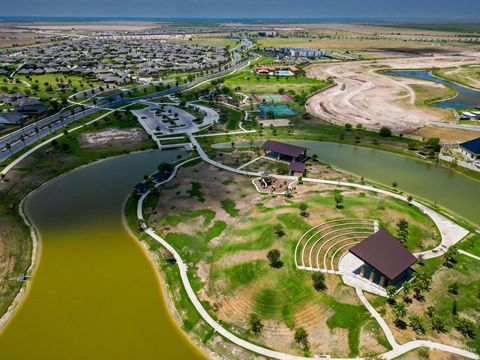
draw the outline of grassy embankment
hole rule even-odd
[[[382,219],[382,226],[395,233],[395,221],[404,216],[410,223],[411,237],[408,244],[412,249],[429,248],[438,243],[438,236],[430,220],[414,208],[392,199],[383,199],[383,211],[378,208],[378,198],[371,194],[346,194],[344,209],[335,209],[332,190],[326,190],[319,193],[308,192],[306,197],[287,199],[265,195],[251,203],[251,199],[259,197],[249,184],[249,178],[237,177],[209,168],[207,180],[196,173],[205,174],[206,169],[197,167],[190,170],[191,174],[182,174],[183,183],[178,179],[163,188],[145,211],[150,225],[171,244],[176,248],[192,269],[191,280],[196,291],[207,295],[208,301],[207,308],[211,314],[240,336],[273,347],[272,337],[280,336],[285,344],[292,344],[288,334],[294,327],[303,326],[312,332],[311,341],[314,347],[319,346],[312,327],[316,321],[303,314],[303,309],[311,308],[315,316],[321,316],[323,325],[325,318],[319,314],[328,314],[326,326],[333,332],[343,331],[348,332],[343,344],[336,349],[330,349],[337,355],[356,355],[364,351],[359,349],[361,334],[368,322],[369,314],[363,306],[356,301],[353,293],[336,279],[329,279],[330,291],[318,293],[311,287],[310,273],[295,270],[293,259],[293,249],[300,235],[314,224],[338,217],[372,217]],[[249,312],[254,312],[269,326],[259,338],[251,334],[246,323]],[[280,270],[269,267],[265,255],[270,248],[280,248],[284,265]],[[310,219],[299,216],[299,201],[309,203]],[[187,311],[181,307],[186,305],[176,301],[185,323],[192,325]],[[380,346],[389,347],[381,332],[374,332]],[[282,224],[286,235],[278,236],[275,232],[275,224]],[[163,204],[174,195],[176,200],[166,208]],[[298,352],[298,348],[294,346],[288,350]],[[183,226],[188,223],[189,231]],[[208,275],[203,274],[207,268]]]

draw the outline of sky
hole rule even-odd
[[[480,20],[480,0],[14,0],[0,0],[1,16],[57,16],[126,17],[203,17],[212,18],[221,17],[234,18],[251,17],[314,18],[336,17],[347,18],[365,17],[428,18],[467,18]]]

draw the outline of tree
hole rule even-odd
[[[418,349],[417,353],[420,359],[425,360],[429,359],[430,353],[428,348],[421,347],[423,348]]]
[[[425,333],[425,329],[423,323],[423,321],[421,317],[417,315],[414,315],[409,317],[410,325],[415,333],[420,334],[421,334]]]
[[[263,328],[263,325],[261,321],[257,315],[253,313],[251,314],[250,315],[248,321],[251,331],[256,335],[260,334]]]
[[[474,322],[468,319],[464,318],[459,318],[456,323],[455,327],[462,335],[466,337],[473,338],[475,337],[475,328],[476,326]]]
[[[413,288],[412,283],[407,281],[403,285],[402,292],[403,290],[403,298],[405,302],[411,302],[410,295],[411,293]]]
[[[282,225],[280,224],[275,224],[274,226],[274,230],[275,234],[279,237],[281,237],[286,234],[285,233]]]
[[[406,316],[407,312],[406,308],[405,303],[401,302],[397,302],[392,306],[392,310],[395,317],[395,322],[396,326],[401,328],[405,327],[405,323],[402,319]]]
[[[390,128],[385,126],[383,127],[379,130],[379,132],[380,136],[385,137],[390,137],[392,136],[392,132]]]
[[[458,283],[455,282],[451,284],[448,287],[448,292],[454,295],[458,295]]]
[[[313,287],[318,291],[323,291],[327,289],[327,287],[325,281],[325,277],[323,273],[319,272],[314,272],[312,275]]]
[[[458,256],[458,249],[456,245],[453,245],[448,248],[443,257],[443,265],[447,267],[453,267],[456,262],[455,258],[454,258],[457,254]]]
[[[295,341],[301,345],[303,345],[302,346],[304,350],[308,349],[308,334],[306,330],[302,327],[295,329],[294,337]]]
[[[334,197],[337,209],[343,208],[344,195],[337,193]]]
[[[437,316],[435,316],[431,318],[431,323],[432,329],[439,333],[441,332],[445,332],[446,330],[446,328],[445,323],[443,319]]]
[[[269,260],[270,264],[271,267],[275,268],[279,268],[283,266],[283,264],[281,260],[280,261],[281,254],[279,250],[277,249],[271,249],[267,254],[267,259]]]
[[[430,149],[435,152],[439,152],[441,149],[440,138],[436,137],[431,137],[433,138],[428,138],[425,144],[428,149]]]
[[[174,167],[172,164],[163,162],[165,163],[158,164],[158,171],[161,173],[169,173],[173,171]]]
[[[394,189],[395,191],[397,189],[398,185],[398,184],[395,180],[393,183],[392,181],[392,186]]]
[[[408,222],[404,219],[400,219],[397,224],[397,238],[405,247],[407,242],[409,234],[408,228],[409,226]]]
[[[452,315],[456,316],[458,313],[457,304],[457,300],[453,300],[451,314],[452,312]]]
[[[388,299],[389,302],[392,303],[394,302],[394,298],[396,294],[397,290],[396,289],[393,285],[389,285],[386,287],[386,291]]]
[[[300,215],[304,217],[308,217],[308,215],[309,215],[307,211],[308,207],[309,206],[305,203],[300,203],[299,206],[300,211]]]
[[[427,307],[426,315],[431,318],[435,315],[435,310],[436,310],[434,306],[432,305],[431,305]]]

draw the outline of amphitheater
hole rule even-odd
[[[328,221],[315,226],[302,235],[295,248],[295,264],[298,269],[302,270],[317,271],[334,274],[341,274],[339,267],[340,261],[348,252],[350,248],[378,230],[378,221],[370,219],[345,218]]]

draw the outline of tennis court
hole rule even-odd
[[[287,102],[291,102],[292,100],[288,95],[272,94],[266,94],[262,95],[254,95],[254,97],[257,103],[270,103]]]
[[[259,111],[261,112],[262,116],[266,116],[272,113],[275,117],[280,116],[292,116],[297,114],[296,112],[287,105],[258,105]]]

